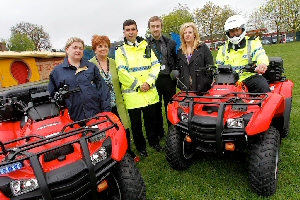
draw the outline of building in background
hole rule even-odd
[[[28,83],[32,83],[40,81],[46,81],[49,79],[49,75],[55,66],[63,62],[63,60],[66,55],[64,52],[38,52],[26,51],[22,52],[6,51],[0,51],[0,88],[5,88],[22,84]]]

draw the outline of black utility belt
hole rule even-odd
[[[170,74],[167,74],[159,73],[158,77],[159,76],[170,76]]]

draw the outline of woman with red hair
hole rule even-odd
[[[130,122],[128,114],[124,104],[122,95],[116,67],[114,59],[108,57],[109,52],[111,45],[109,38],[106,36],[93,35],[92,40],[92,48],[96,55],[88,61],[92,62],[99,68],[101,76],[105,81],[109,88],[110,92],[111,99],[110,103],[112,111],[115,115],[119,117],[123,125],[126,130],[126,135],[128,142],[128,152],[133,158],[135,162],[139,162],[140,158],[131,150],[130,145],[130,132],[129,130],[130,126]]]

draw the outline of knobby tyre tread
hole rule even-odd
[[[183,144],[185,136],[184,134],[180,133],[180,130],[179,132],[173,124],[169,129],[169,134],[167,135],[166,144],[166,159],[171,167],[176,170],[184,170],[190,167],[194,160],[194,156],[187,158],[184,155],[184,149]]]
[[[115,172],[114,170],[114,174],[117,180],[120,187],[122,198],[121,200],[145,200],[146,198],[146,187],[143,179],[141,174],[139,170],[136,166],[133,160],[128,153],[124,156],[124,157],[121,162],[118,163]]]
[[[279,161],[280,139],[280,134],[278,130],[271,126],[268,130],[260,135],[252,141],[251,146],[249,157],[249,178],[250,184],[252,188],[258,195],[265,196],[271,196],[276,192],[276,188],[278,179],[278,165]]]

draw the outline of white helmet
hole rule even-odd
[[[244,37],[245,37],[246,33],[246,27],[244,18],[240,15],[234,15],[230,17],[226,20],[224,27],[225,33],[229,41],[235,45],[239,44]],[[231,29],[235,29],[236,28],[242,28],[243,33],[239,36],[235,36],[231,38],[229,34],[229,30]]]

